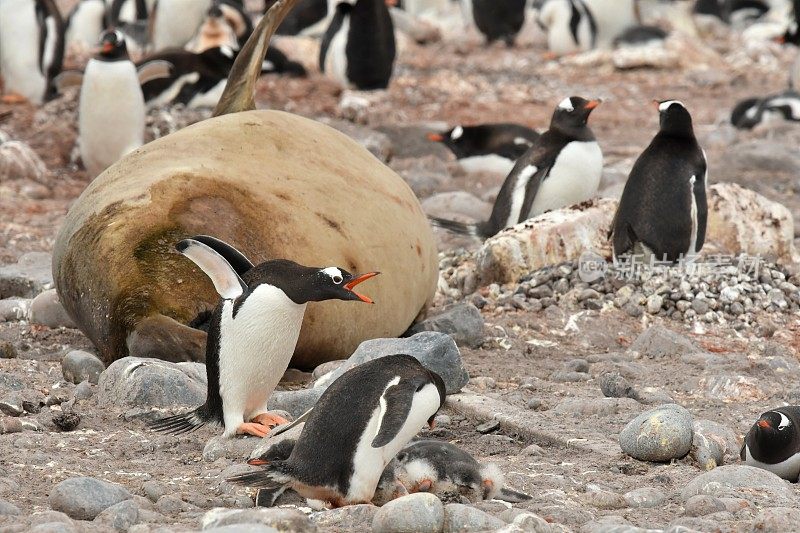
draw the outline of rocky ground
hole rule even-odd
[[[480,243],[440,234],[443,276],[433,318],[415,329],[449,332],[459,345],[442,336],[429,337],[446,347],[452,372],[458,376],[459,355],[471,378],[461,393],[450,396],[434,430],[422,434],[458,444],[482,461],[498,463],[511,487],[531,494],[532,500],[513,505],[492,501],[462,506],[418,494],[379,508],[365,506],[313,513],[302,502],[272,511],[252,511],[252,493],[224,482],[260,443],[255,439],[218,440],[212,427],[179,437],[155,435],[144,427],[151,414],[199,403],[204,395],[202,367],[120,363],[107,369],[92,356],[93,346],[70,322],[50,290],[49,253],[63,215],[89,180],[74,156],[75,94],[36,109],[18,105],[0,126],[0,329],[0,531],[185,531],[256,522],[285,531],[589,531],[798,531],[800,492],[797,486],[738,464],[740,439],[761,412],[777,405],[800,403],[800,364],[797,359],[800,282],[791,251],[767,258],[759,272],[677,277],[666,274],[644,282],[582,281],[575,261],[532,266],[528,273],[497,281],[484,273]],[[569,93],[605,99],[590,121],[607,160],[600,196],[618,197],[630,166],[658,127],[650,99],[680,98],[691,110],[700,142],[708,153],[711,183],[735,182],[787,207],[795,219],[800,213],[798,188],[800,128],[782,125],[750,132],[735,131],[725,120],[737,99],[783,90],[794,51],[771,45],[749,46],[722,32],[705,39],[674,44],[686,53],[659,69],[617,69],[610,58],[593,53],[557,61],[543,60],[543,49],[528,38],[517,48],[481,47],[473,34],[422,46],[403,40],[393,86],[363,106],[362,95],[345,94],[314,71],[308,79],[263,78],[259,85],[258,104],[324,120],[360,141],[407,180],[431,214],[469,218],[486,215],[503,176],[464,174],[445,150],[424,140],[427,130],[447,124],[514,120],[543,130],[556,103]],[[276,406],[294,413],[315,394],[309,372],[289,371],[283,389]],[[157,110],[148,119],[149,136],[159,136],[203,117],[203,113]],[[307,63],[313,63],[313,43],[283,38],[284,49]],[[421,358],[432,353],[419,339],[412,347]],[[137,379],[116,380],[127,367]]]

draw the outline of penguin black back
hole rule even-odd
[[[494,153],[511,156],[516,159],[522,155],[540,137],[537,131],[519,124],[509,123],[490,123],[470,126],[457,126],[443,133],[429,134],[428,138],[433,141],[440,142],[449,148],[458,159]]]
[[[36,15],[40,28],[39,66],[46,79],[46,85],[44,97],[45,101],[52,99],[58,94],[54,83],[55,78],[62,70],[65,51],[65,42],[66,24],[57,7],[54,0],[36,0],[35,9]],[[49,56],[50,62],[45,61]]]
[[[491,43],[497,40],[503,40],[508,46],[512,46],[516,36],[521,29],[525,21],[526,0],[472,0],[472,12],[475,23],[481,33],[486,37],[487,43]]]

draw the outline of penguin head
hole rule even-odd
[[[551,128],[566,132],[574,131],[583,129],[587,124],[589,116],[592,112],[602,101],[599,99],[588,100],[577,96],[572,96],[566,98],[559,103],[554,112],[551,121]]]
[[[128,59],[128,52],[124,36],[120,30],[112,29],[103,32],[100,37],[98,57],[104,60],[111,61],[124,59]]]
[[[472,153],[471,148],[475,141],[473,133],[475,129],[458,125],[449,130],[441,133],[430,132],[427,136],[428,140],[441,143],[448,147],[458,158],[467,157]]]
[[[691,116],[689,112],[682,102],[675,100],[666,100],[664,101],[653,101],[658,109],[660,117],[660,132],[675,136],[694,136]]]
[[[771,447],[778,447],[789,446],[797,436],[798,429],[789,417],[785,414],[779,411],[769,411],[762,414],[758,421],[754,424],[753,429],[756,439],[762,447],[768,445]]]
[[[760,120],[760,111],[761,99],[753,97],[738,102],[732,111],[731,116],[731,122],[737,129],[752,129]]]
[[[466,498],[471,502],[476,502],[484,499],[485,489],[479,472],[475,469],[474,465],[463,463],[455,463],[448,466],[448,475],[458,494]]]
[[[244,280],[252,292],[260,284],[266,284],[274,286],[280,289],[296,304],[329,300],[359,301],[367,303],[374,303],[372,299],[355,291],[355,287],[361,283],[379,274],[379,272],[371,272],[361,275],[354,275],[340,267],[332,266],[323,268],[303,266],[289,260],[270,260],[255,267],[245,275]]]
[[[493,499],[499,494],[505,484],[504,475],[498,466],[494,463],[489,463],[481,467],[480,473],[481,477],[481,484],[483,492],[483,499]]]

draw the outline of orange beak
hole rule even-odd
[[[653,98],[652,103],[654,107],[654,108],[658,110],[660,106],[660,102],[658,100],[654,99]]]
[[[377,276],[381,272],[369,272],[371,273],[364,274],[355,278],[344,285],[344,288],[353,293],[360,300],[366,303],[374,304],[373,300],[366,296],[359,293],[352,289],[359,284],[373,277]]]
[[[584,108],[588,110],[592,110],[599,106],[602,102],[602,100],[600,99],[595,99],[591,100],[585,104]]]
[[[105,42],[102,44],[101,51],[104,53],[109,53],[113,51],[114,47],[113,43],[109,42]]]
[[[774,38],[774,42],[778,43],[779,44],[785,44],[786,40],[785,36],[779,36]]]
[[[255,458],[247,461],[247,464],[254,466],[261,466],[269,463],[268,462],[268,461],[259,458]]]
[[[431,132],[427,134],[428,141],[429,140],[435,142],[440,142],[444,141],[444,139],[443,135],[436,133]]]
[[[767,429],[772,427],[769,421],[762,419],[757,422],[757,424],[758,426],[763,429]]]

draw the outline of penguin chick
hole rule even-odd
[[[242,254],[229,245],[208,235],[180,241],[176,246],[177,250],[190,259],[208,275],[221,298],[213,313],[207,339],[206,360],[208,391],[206,402],[195,410],[155,421],[149,425],[153,430],[176,434],[191,431],[207,423],[222,424],[226,438],[241,433],[265,437],[271,426],[287,422],[282,417],[270,414],[267,408],[268,399],[289,364],[295,348],[308,302],[331,300],[360,301],[372,304],[371,299],[354,291],[357,285],[379,274],[375,271],[357,277],[338,267],[307,267],[285,259],[270,260],[255,266]]]
[[[370,502],[386,466],[397,453],[426,423],[430,424],[445,398],[445,386],[440,376],[427,369],[417,360],[409,355],[398,354],[383,357],[364,363],[345,372],[324,392],[311,412],[288,460],[271,462],[261,471],[246,473],[230,478],[229,482],[261,488],[289,486],[306,498],[325,501],[333,507]]]
[[[430,216],[432,224],[452,232],[484,238],[490,237],[504,229],[550,210],[561,208],[588,200],[596,194],[602,172],[603,162],[602,152],[587,122],[590,114],[602,101],[573,96],[564,99],[556,108],[552,116],[550,126],[518,160],[504,182],[498,194],[489,220],[478,223],[467,224]]]
[[[740,457],[747,465],[767,470],[790,482],[797,482],[800,475],[800,406],[785,406],[763,413],[747,434],[741,449]]]
[[[634,164],[624,188],[612,225],[612,248],[615,259],[624,254],[644,255],[647,262],[652,256],[657,260],[678,261],[683,258],[690,258],[701,250],[705,239],[707,212],[706,190],[707,174],[706,158],[694,135],[690,113],[681,102],[674,100],[655,102],[658,107],[660,122],[660,130]]]
[[[514,164],[534,143],[540,137],[539,133],[532,129],[518,124],[508,123],[492,123],[470,126],[458,125],[447,131],[440,133],[428,133],[428,139],[435,142],[440,142],[453,152],[462,168],[468,172],[495,172],[508,175]]]
[[[473,503],[483,500],[496,499],[512,502],[518,502],[530,499],[530,496],[506,487],[504,476],[498,466],[493,463],[482,465],[464,450],[448,442],[432,440],[420,440],[407,445],[397,456],[396,476],[409,492],[431,492],[444,501],[459,501],[462,497]]]

